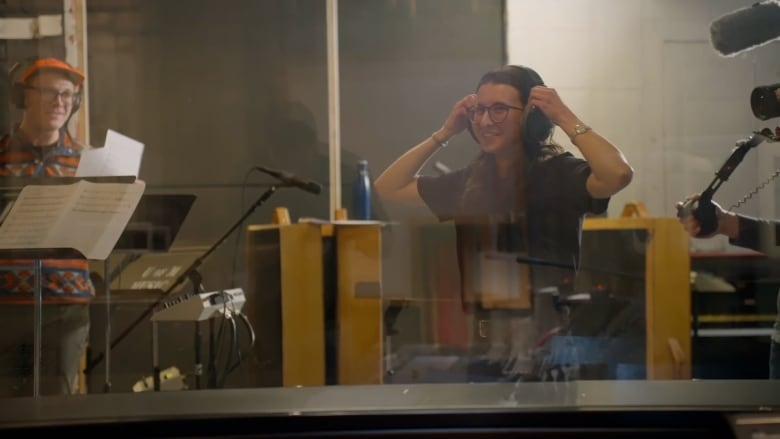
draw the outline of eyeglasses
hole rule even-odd
[[[487,110],[490,120],[494,123],[501,123],[507,118],[510,109],[513,109],[522,111],[522,108],[508,105],[501,103],[496,103],[490,106],[477,105],[469,110],[468,113],[469,120],[474,123],[481,119]]]
[[[44,100],[48,102],[53,102],[60,98],[62,99],[63,103],[69,104],[73,102],[74,98],[77,93],[75,91],[69,90],[60,91],[54,88],[46,87],[27,86],[24,88],[33,90],[39,93]]]

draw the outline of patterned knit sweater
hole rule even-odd
[[[0,141],[0,178],[5,177],[33,176],[42,177],[74,176],[79,162],[83,146],[74,141],[68,133],[62,130],[59,141],[53,145],[42,147],[29,144],[17,129],[13,134],[4,136]],[[87,303],[94,297],[94,288],[90,279],[88,261],[84,259],[42,260],[42,293],[44,303]],[[33,260],[13,259],[0,259],[0,303],[32,303],[34,299],[35,280]]]

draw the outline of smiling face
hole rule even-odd
[[[27,126],[38,132],[43,132],[59,130],[66,122],[72,109],[74,96],[77,91],[77,86],[66,75],[54,72],[41,72],[27,82],[25,92],[25,108],[24,121]]]
[[[513,157],[522,150],[522,142],[523,106],[519,91],[512,86],[505,84],[487,83],[480,86],[477,92],[476,107],[482,110],[476,112],[471,124],[473,132],[481,147],[482,151],[503,157]],[[492,106],[497,106],[502,113],[506,109],[505,119],[501,120],[502,115],[496,114],[491,118],[490,111],[483,110]]]

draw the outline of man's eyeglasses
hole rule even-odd
[[[473,123],[477,122],[487,112],[490,118],[493,123],[501,123],[507,118],[510,109],[513,109],[522,111],[522,108],[508,105],[501,103],[496,103],[490,106],[477,105],[469,110],[468,113],[469,120]]]
[[[59,98],[61,98],[64,103],[69,104],[73,102],[74,98],[77,93],[75,91],[69,90],[60,91],[54,88],[46,87],[26,86],[25,88],[38,92],[45,101],[49,102],[53,102]]]

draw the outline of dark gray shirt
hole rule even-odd
[[[496,181],[487,182],[482,190],[482,197],[464,203],[467,182],[476,165],[472,164],[462,169],[441,176],[421,176],[418,181],[418,190],[422,198],[435,215],[442,221],[452,220],[455,224],[458,256],[462,284],[464,267],[475,252],[492,250],[503,252],[526,254],[531,258],[531,280],[534,290],[552,286],[559,287],[569,281],[572,285],[579,262],[582,222],[586,213],[600,214],[607,210],[609,199],[593,199],[587,191],[586,181],[592,170],[586,161],[567,152],[534,163],[528,170],[528,187],[525,195],[526,209],[518,212],[512,205],[513,184]]]

